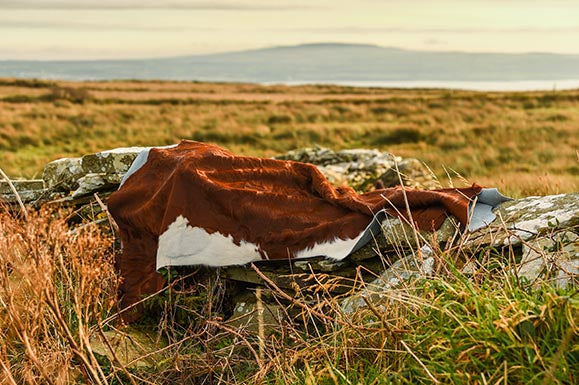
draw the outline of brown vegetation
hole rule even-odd
[[[5,79],[0,82],[0,164],[11,177],[37,177],[46,161],[65,156],[73,156],[116,147],[139,145],[164,145],[187,139],[216,143],[240,154],[270,156],[296,148],[316,144],[333,148],[372,147],[407,157],[415,157],[427,163],[439,178],[460,174],[470,181],[498,186],[511,195],[545,194],[574,191],[579,187],[579,91],[563,91],[500,93],[436,90],[406,90],[328,86],[262,86],[250,84],[219,84],[188,82],[52,82]]]
[[[476,271],[468,275],[459,272],[459,260],[473,260],[472,256],[463,254],[460,241],[444,250],[435,249],[435,272],[427,278],[419,275],[385,292],[356,277],[352,285],[367,290],[366,306],[348,314],[335,296],[330,294],[336,284],[331,279],[322,284],[314,284],[327,274],[313,275],[309,278],[314,286],[286,293],[269,280],[268,289],[258,296],[267,296],[270,304],[278,303],[282,320],[272,326],[272,314],[257,314],[259,328],[238,326],[234,320],[224,320],[230,312],[226,303],[224,285],[218,271],[206,269],[179,276],[177,270],[166,273],[173,278],[168,288],[147,301],[148,317],[137,327],[128,328],[119,323],[115,312],[117,279],[114,269],[110,237],[92,225],[72,232],[66,226],[67,213],[44,211],[32,213],[28,221],[5,213],[0,215],[0,381],[7,384],[213,384],[410,384],[455,383],[461,384],[536,383],[574,384],[579,377],[578,344],[579,329],[576,323],[579,312],[576,288],[555,289],[545,284],[533,285],[508,273],[513,266],[492,248],[480,249]],[[384,301],[372,293],[383,293]],[[115,335],[129,333],[119,340]]]
[[[66,222],[66,213],[42,210],[29,213],[28,220],[19,219],[4,211],[0,213],[0,253],[2,261],[0,267],[0,382],[8,384],[69,384],[82,378],[102,384],[105,377],[91,348],[90,337],[107,326],[102,320],[115,309],[117,280],[113,267],[112,237],[104,235],[94,224],[76,232],[70,231]]]

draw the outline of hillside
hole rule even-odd
[[[188,139],[210,142],[224,146],[238,154],[272,156],[297,148],[316,144],[336,149],[366,147],[389,151],[397,155],[416,158],[426,163],[441,180],[460,175],[469,181],[500,187],[505,193],[517,196],[577,191],[579,187],[579,171],[576,151],[579,146],[579,91],[499,93],[434,90],[403,90],[325,86],[260,86],[252,84],[223,84],[176,82],[53,82],[0,79],[0,165],[12,177],[39,177],[45,163],[58,157],[75,156],[116,147],[165,145]]]
[[[216,54],[156,59],[84,61],[0,61],[0,77],[15,77],[78,80],[147,79],[253,82],[261,83],[284,82],[374,81],[460,80],[464,81],[483,80],[505,81],[524,80],[552,80],[579,79],[579,55],[566,55],[542,53],[511,54],[415,51],[369,45],[345,44],[306,44],[306,45],[275,47],[254,50]]]

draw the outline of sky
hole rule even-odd
[[[0,0],[0,60],[54,60],[143,58],[178,56],[244,50],[274,46],[324,42],[359,43],[418,50],[482,52],[547,52],[579,54],[579,0],[484,0],[199,0]]]

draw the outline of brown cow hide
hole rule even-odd
[[[126,179],[120,189],[110,196],[107,206],[119,226],[123,249],[117,263],[122,279],[122,306],[132,305],[146,295],[162,288],[164,281],[157,269],[165,266],[190,265],[227,266],[265,259],[286,259],[324,256],[341,260],[372,238],[370,229],[377,226],[376,214],[386,212],[391,215],[409,218],[421,229],[437,229],[448,215],[456,216],[463,224],[467,224],[469,203],[482,189],[474,184],[471,188],[423,191],[398,187],[358,194],[348,187],[337,188],[330,184],[315,166],[298,162],[237,156],[217,146],[193,141],[182,141],[178,146],[151,149],[141,161],[142,165]]]

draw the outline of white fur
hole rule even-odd
[[[216,267],[220,266],[239,265],[262,259],[257,245],[242,240],[239,246],[235,244],[231,235],[225,236],[217,232],[211,234],[202,228],[189,226],[187,219],[180,215],[159,238],[156,268],[159,269],[166,266],[203,265]]]
[[[356,237],[352,239],[346,239],[334,238],[333,240],[321,243],[316,243],[313,247],[296,252],[296,258],[308,258],[318,256],[324,256],[336,260],[342,260],[348,256],[365,232],[365,229]]]
[[[235,244],[231,235],[225,236],[217,232],[210,234],[203,228],[189,226],[188,220],[180,214],[159,238],[156,265],[157,270],[163,267],[170,266],[205,265],[214,267],[246,264],[250,262],[262,260],[258,245],[241,240],[240,245]],[[353,239],[344,240],[337,238],[331,241],[316,244],[310,248],[302,250],[296,253],[296,258],[306,258],[318,256],[325,256],[332,259],[341,260],[348,256],[353,248],[364,234],[364,231]]]

